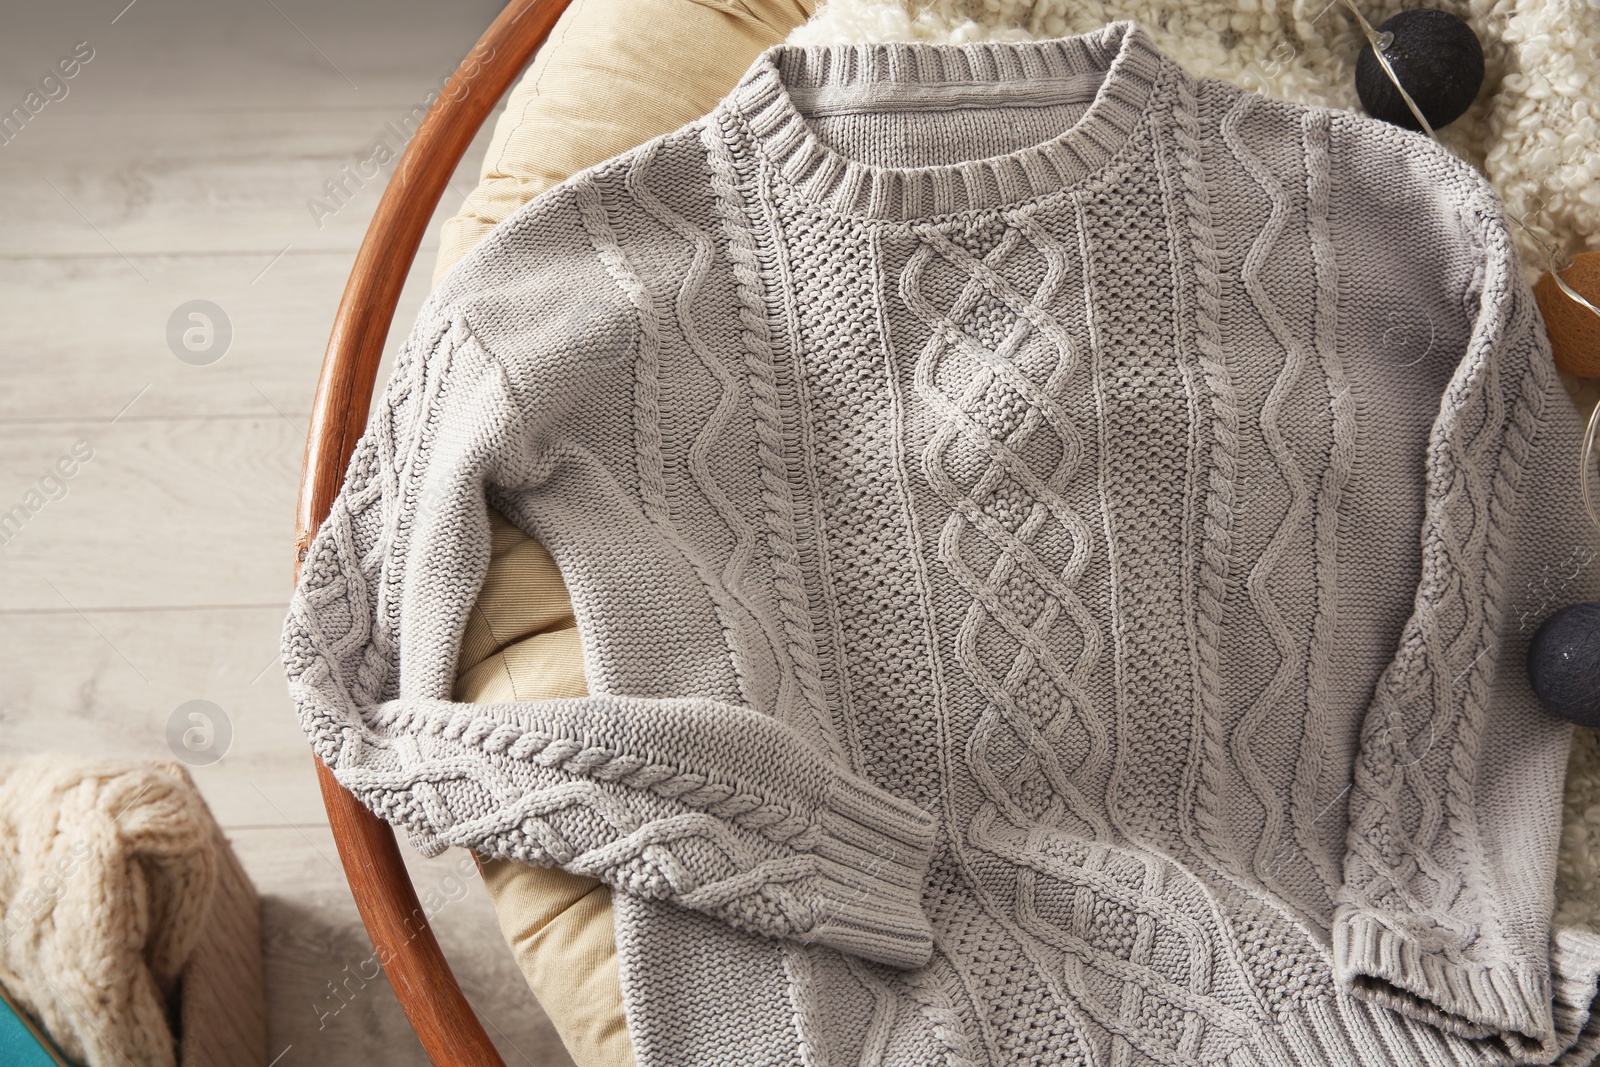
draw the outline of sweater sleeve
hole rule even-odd
[[[351,459],[341,491],[310,545],[283,632],[284,660],[297,713],[319,756],[346,788],[430,855],[452,846],[598,878],[620,892],[675,902],[756,934],[824,945],[897,967],[921,966],[932,954],[932,931],[920,898],[933,840],[934,816],[829,760],[796,730],[770,715],[724,700],[605,695],[484,705],[451,701],[455,656],[491,554],[487,496],[525,484],[540,461],[540,411],[523,409],[504,367],[464,319],[431,301],[397,359],[393,375]],[[559,261],[542,275],[571,281]]]
[[[1497,202],[1482,198],[1467,213],[1479,272],[1463,298],[1472,321],[1469,340],[1432,426],[1427,449],[1420,581],[1394,657],[1379,680],[1359,735],[1350,793],[1346,852],[1331,930],[1335,977],[1348,992],[1471,1040],[1512,1051],[1517,1062],[1547,1063],[1575,1037],[1564,1024],[1588,1014],[1595,978],[1551,973],[1555,872],[1571,726],[1542,709],[1526,676],[1526,646],[1543,617],[1569,603],[1596,598],[1594,534],[1585,517],[1577,475],[1582,423],[1554,368],[1545,329]],[[1581,1003],[1552,1005],[1556,996],[1576,996]]]

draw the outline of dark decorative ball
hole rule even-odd
[[[1562,718],[1583,726],[1600,728],[1600,602],[1581,602],[1552,613],[1539,627],[1529,644],[1527,670],[1532,687],[1547,710]]]
[[[1447,11],[1420,9],[1398,13],[1378,26],[1379,32],[1392,34],[1392,43],[1384,52],[1398,79],[1435,130],[1459,118],[1475,100],[1484,78],[1484,59],[1480,42],[1465,21]],[[1362,49],[1356,63],[1356,87],[1362,104],[1370,115],[1407,129],[1421,131],[1421,126],[1379,61],[1369,41]]]

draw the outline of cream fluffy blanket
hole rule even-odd
[[[1470,23],[1484,47],[1485,87],[1469,112],[1439,132],[1439,139],[1483,170],[1502,196],[1509,211],[1524,219],[1543,241],[1572,253],[1600,249],[1600,4],[1592,0],[1432,0],[1426,3],[1356,0],[1361,13],[1374,27],[1398,11],[1423,6],[1450,11]],[[1131,17],[1140,22],[1160,46],[1193,73],[1223,78],[1267,95],[1304,103],[1361,111],[1353,79],[1354,61],[1366,37],[1341,0],[1203,0],[1103,3],[1068,0],[936,0],[909,8],[897,0],[830,0],[787,38],[796,44],[860,41],[1024,39],[1093,32],[1109,21]],[[1530,234],[1513,226],[1531,282],[1546,268],[1545,254]]]
[[[1485,85],[1472,109],[1438,134],[1441,141],[1486,173],[1510,211],[1538,236],[1512,225],[1530,283],[1550,264],[1541,242],[1571,253],[1600,250],[1600,0],[1429,0],[1425,3],[1356,0],[1362,15],[1374,26],[1401,10],[1428,5],[1463,17],[1477,34],[1485,52]],[[1366,36],[1341,0],[1203,0],[1103,3],[1068,0],[938,0],[909,8],[897,0],[830,0],[786,38],[793,44],[921,40],[958,43],[975,40],[1013,40],[1092,32],[1114,19],[1135,18],[1167,52],[1195,74],[1220,77],[1267,95],[1309,104],[1362,111],[1352,78],[1355,59]],[[1576,730],[1568,776],[1557,889],[1558,921],[1600,929],[1600,739],[1593,730]],[[1593,404],[1595,386],[1567,377],[1567,386],[1580,404]],[[1552,590],[1551,609],[1562,605],[1558,590]]]

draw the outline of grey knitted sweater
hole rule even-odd
[[[1343,111],[1280,102],[1182,69],[1135,22],[1033,43],[773,45],[709,116],[569,178],[504,221],[425,304],[304,564],[282,645],[303,728],[342,784],[427,851],[456,846],[594,876],[612,885],[624,1009],[640,1065],[1142,1065],[1310,1067],[1588,1063],[1600,1052],[1600,936],[1553,924],[1555,865],[1570,727],[1538,707],[1522,668],[1528,636],[1553,605],[1599,596],[1576,486],[1577,413],[1563,390],[1497,195],[1475,170],[1423,136]],[[549,547],[571,589],[591,696],[492,706],[451,701],[457,651],[490,555],[489,506]]]

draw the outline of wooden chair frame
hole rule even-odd
[[[372,218],[345,289],[328,344],[311,413],[297,511],[295,582],[311,541],[338,494],[352,452],[365,427],[377,372],[398,300],[426,228],[450,178],[486,118],[547,37],[570,0],[511,0],[448,80],[406,148]],[[504,1063],[463,994],[426,919],[391,828],[338,783],[329,769],[313,756],[330,825],[354,899],[395,994],[432,1063],[468,1067],[504,1067]]]

